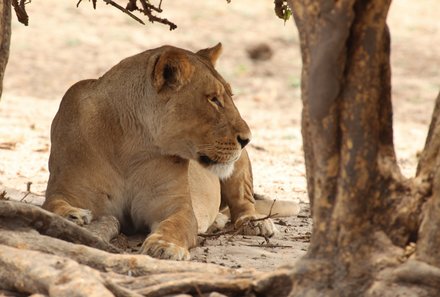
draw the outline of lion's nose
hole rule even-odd
[[[242,150],[250,141],[250,139],[245,137],[241,138],[243,137],[239,135],[237,136],[237,140],[241,146]]]

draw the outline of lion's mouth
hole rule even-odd
[[[229,156],[229,158],[219,158],[215,157],[214,159],[208,156],[207,154],[201,153],[198,154],[198,162],[203,165],[205,166],[220,165],[224,165],[231,164],[235,162],[240,158],[241,152],[239,152],[239,153],[232,156]]]
[[[199,162],[205,165],[214,165],[218,163],[218,162],[213,160],[207,156],[205,155],[200,155],[199,158]]]

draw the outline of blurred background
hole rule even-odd
[[[148,24],[143,26],[116,9],[98,0],[96,11],[92,7],[92,3],[84,0],[77,9],[77,1],[44,0],[34,1],[26,6],[30,19],[28,28],[18,23],[13,12],[11,51],[4,83],[4,94],[0,104],[0,187],[6,188],[12,197],[21,197],[28,189],[28,183],[37,200],[42,201],[48,175],[47,166],[50,143],[49,138],[50,124],[65,91],[78,80],[99,77],[123,58],[154,47],[169,44],[195,51],[222,42],[224,50],[216,68],[232,86],[239,109],[253,131],[253,139],[249,148],[254,168],[255,185],[258,192],[280,199],[291,199],[307,203],[300,129],[300,78],[301,64],[297,32],[292,19],[286,23],[276,17],[273,11],[273,1],[233,0],[229,4],[224,0],[164,0],[162,6],[165,13],[161,14],[179,26],[173,31],[161,24]],[[395,133],[399,161],[407,175],[413,174],[416,161],[416,154],[423,146],[435,98],[440,88],[440,2],[436,0],[394,0],[389,16],[392,39],[393,95],[395,115]]]

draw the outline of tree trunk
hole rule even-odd
[[[0,60],[0,100],[2,95],[3,87],[3,81],[5,70],[8,60],[9,56],[9,52],[11,32],[11,0],[0,0]]]
[[[303,103],[302,128],[309,198],[311,205],[313,224],[311,243],[307,254],[293,269],[294,286],[291,296],[314,295],[318,292],[324,296],[397,296],[403,287],[415,284],[413,292],[430,294],[440,289],[431,286],[417,287],[422,274],[430,276],[440,283],[435,266],[440,267],[439,247],[440,243],[440,199],[436,198],[435,180],[440,180],[440,175],[436,175],[438,149],[440,145],[440,129],[437,124],[439,108],[434,112],[430,133],[416,178],[404,179],[396,162],[393,140],[392,119],[390,55],[390,37],[386,22],[390,0],[297,1],[289,0],[299,32],[303,65],[302,74],[302,99]],[[421,274],[399,287],[403,274],[416,266],[420,268]],[[419,262],[407,261],[408,255],[403,248],[417,240],[416,258]],[[427,201],[429,206],[421,226],[422,205]],[[429,198],[434,178],[433,198]],[[389,291],[391,285],[395,290]]]

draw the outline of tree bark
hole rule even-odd
[[[9,56],[10,41],[11,35],[11,0],[1,0],[0,3],[0,63],[0,100],[3,90],[3,80],[5,71]]]
[[[306,296],[318,292],[324,296],[360,296],[364,294],[378,296],[387,291],[386,296],[397,296],[401,291],[397,288],[401,282],[421,285],[421,275],[430,275],[432,285],[437,282],[436,273],[440,263],[439,251],[440,199],[436,199],[436,180],[440,180],[436,173],[440,133],[437,129],[438,110],[434,112],[433,121],[425,150],[416,178],[408,179],[403,177],[397,164],[393,141],[391,92],[390,36],[386,21],[390,0],[353,0],[331,1],[289,0],[299,33],[303,65],[302,72],[302,129],[309,197],[312,211],[313,227],[311,242],[307,255],[297,263],[292,272],[294,284],[291,296]],[[408,259],[404,248],[411,242],[417,242],[417,261]],[[409,267],[419,266],[423,267],[415,273],[419,277],[405,278]],[[431,285],[423,288],[413,287],[425,294],[433,293]],[[429,205],[424,218],[422,210],[427,200]],[[391,293],[385,289],[391,286],[396,290]]]
[[[437,97],[435,106],[426,143],[420,159],[418,170],[418,177],[427,189],[430,196],[424,207],[426,213],[420,227],[418,245],[416,254],[416,258],[429,264],[440,268],[440,182],[440,96],[440,92]]]
[[[389,88],[380,89],[381,66],[388,62],[381,49],[387,40],[385,19],[389,3],[381,1],[370,1],[367,8],[362,1],[335,1],[312,2],[308,1],[291,1],[295,18],[300,34],[303,63],[302,83],[303,117],[303,138],[306,145],[306,163],[309,186],[309,193],[314,221],[313,238],[308,254],[316,256],[320,255],[325,257],[341,247],[352,242],[352,238],[370,230],[371,225],[367,220],[372,201],[377,204],[378,194],[374,188],[379,171],[377,164],[381,142],[379,138],[380,129],[381,105],[386,105],[390,99]],[[392,146],[392,139],[384,133],[384,143],[391,143],[391,155],[395,155]],[[359,227],[348,232],[354,226]]]

